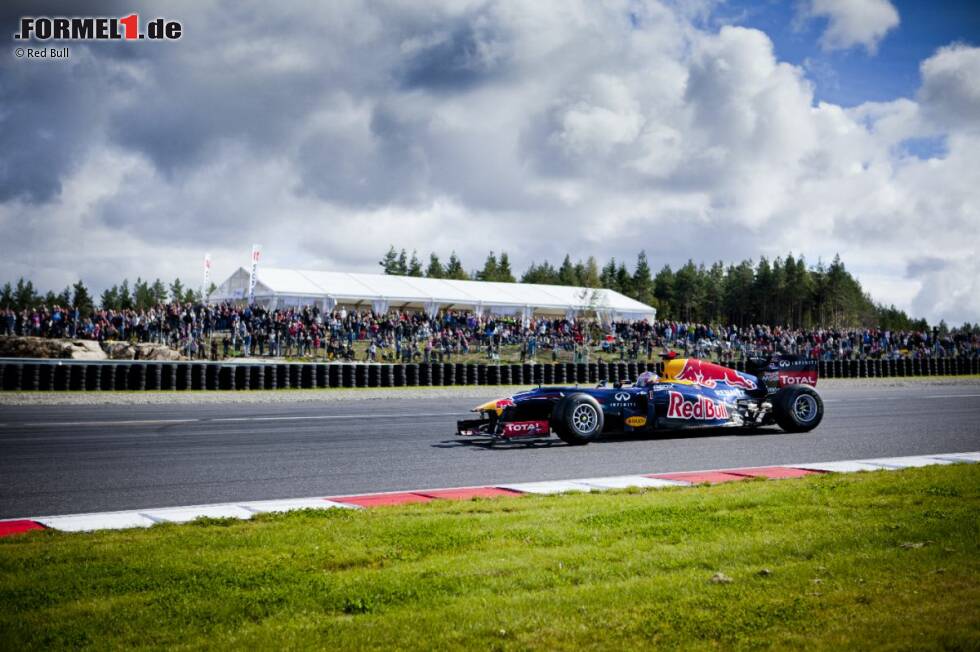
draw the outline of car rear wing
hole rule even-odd
[[[757,375],[761,378],[767,389],[771,392],[787,386],[804,384],[813,387],[817,385],[818,373],[818,362],[814,360],[785,355],[786,356],[776,356],[769,360],[755,362],[763,368]]]

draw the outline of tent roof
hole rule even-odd
[[[618,314],[633,318],[653,318],[656,312],[654,308],[612,290],[535,284],[451,280],[375,274],[365,274],[264,267],[260,265],[256,272],[256,298],[305,299],[330,298],[342,304],[358,303],[385,300],[393,307],[437,304],[447,307],[472,307],[524,309],[528,307],[543,312],[558,312],[592,310]],[[213,300],[240,300],[247,294],[248,271],[240,267],[212,296]]]

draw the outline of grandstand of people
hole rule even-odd
[[[205,296],[175,281],[169,288],[139,280],[131,293],[127,282],[105,290],[97,307],[80,281],[59,295],[38,296],[28,281],[0,289],[0,336],[85,339],[106,342],[163,344],[189,359],[269,358],[338,361],[419,362],[652,360],[671,351],[727,362],[780,352],[821,360],[977,357],[980,353],[980,332],[971,324],[956,329],[913,321],[893,309],[875,308],[878,323],[858,326],[815,321],[812,314],[804,325],[802,301],[789,298],[783,311],[784,323],[751,319],[759,299],[738,295],[748,307],[738,303],[725,314],[699,319],[698,307],[679,300],[685,270],[705,271],[690,264],[677,271],[672,301],[648,294],[673,314],[660,316],[656,307],[614,289],[546,283],[472,280],[414,276],[402,273],[360,274],[257,266],[254,273],[240,267]],[[602,277],[611,283],[631,276],[611,264]],[[864,298],[859,285],[844,272],[844,286]],[[775,260],[775,269],[795,273],[796,265]],[[843,301],[829,300],[831,317]],[[727,279],[738,279],[738,268],[731,267]],[[633,279],[646,263],[642,253]],[[548,268],[547,263],[524,274],[533,281],[532,271]],[[668,267],[650,281],[659,284]],[[833,279],[837,260],[824,277]],[[765,271],[760,260],[755,284]],[[770,314],[778,313],[777,301],[771,301]]]

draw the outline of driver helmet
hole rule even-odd
[[[645,371],[639,375],[635,384],[638,386],[648,386],[656,383],[659,379],[658,375],[652,371]]]

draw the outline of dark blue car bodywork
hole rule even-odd
[[[691,359],[678,361],[671,366],[674,377],[665,377],[649,385],[635,386],[630,383],[589,387],[572,386],[535,388],[476,408],[482,418],[460,421],[457,426],[457,435],[484,438],[490,442],[509,441],[530,441],[546,439],[553,433],[570,443],[585,443],[603,433],[646,433],[690,428],[757,427],[778,423],[785,430],[810,430],[818,424],[823,410],[822,402],[811,387],[802,388],[795,384],[787,386],[780,381],[795,376],[800,369],[809,370],[809,364],[783,363],[784,375],[780,376],[779,361],[767,363],[758,376]],[[797,407],[789,404],[803,394],[804,409],[819,410],[815,422],[791,423],[779,411],[792,411]],[[598,423],[599,432],[590,431],[587,436],[577,436],[575,419],[583,414]]]

